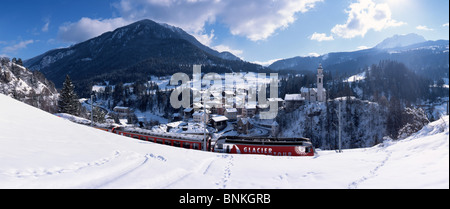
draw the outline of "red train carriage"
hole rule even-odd
[[[204,143],[205,137],[198,135],[183,135],[172,133],[162,133],[146,131],[146,133],[136,133],[119,129],[113,128],[111,132],[121,135],[141,140],[146,141],[177,147],[189,149],[202,150],[210,151],[211,143],[210,137],[206,136],[207,143],[206,144],[206,149],[204,149]]]
[[[263,155],[284,156],[314,156],[314,149],[310,140],[306,138],[262,138],[240,137],[225,137],[219,139],[216,143],[214,149],[215,152],[227,153],[236,154],[259,154]]]

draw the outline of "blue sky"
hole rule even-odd
[[[278,59],[299,56],[311,56],[340,51],[353,51],[374,46],[386,38],[398,34],[416,33],[423,36],[428,40],[449,39],[449,0],[245,0],[89,0],[27,0],[2,0],[0,11],[0,56],[18,57],[28,59],[55,48],[66,47],[139,20],[146,18],[180,27],[194,36],[203,43],[219,51],[227,50],[248,61],[264,63]]]

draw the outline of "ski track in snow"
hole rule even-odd
[[[51,175],[57,175],[66,173],[70,173],[77,172],[83,169],[101,166],[110,162],[117,158],[121,155],[119,151],[116,151],[114,155],[114,156],[106,158],[101,159],[96,161],[85,163],[74,163],[73,165],[65,167],[65,168],[58,167],[46,169],[44,168],[33,169],[19,170],[14,170],[4,171],[0,173],[0,174],[9,176],[17,178],[38,177],[46,176]]]
[[[39,178],[47,176],[61,175],[74,173],[78,173],[83,171],[90,172],[89,169],[95,169],[98,167],[106,167],[111,164],[111,170],[116,172],[110,172],[109,174],[103,175],[99,178],[88,182],[81,183],[73,187],[86,188],[103,188],[130,174],[146,165],[151,160],[155,160],[163,162],[168,160],[162,156],[161,156],[150,153],[143,156],[137,153],[121,153],[120,151],[116,151],[112,157],[103,158],[92,162],[84,163],[75,163],[71,166],[50,168],[44,168],[15,170],[11,170],[0,172],[0,175],[10,176],[17,179],[34,178]],[[119,159],[126,162],[114,162],[119,160]]]
[[[357,180],[349,184],[347,188],[350,189],[357,189],[360,184],[368,180],[368,179],[376,177],[377,175],[378,170],[382,167],[385,166],[386,162],[391,158],[392,154],[392,152],[390,151],[384,151],[388,153],[387,154],[386,158],[379,163],[375,168],[370,171],[368,175],[364,176]]]
[[[143,156],[138,155],[140,154],[135,153],[137,156],[138,154],[137,159],[139,160],[132,161],[133,165],[134,163],[135,165],[122,171],[123,172],[118,172],[108,178],[109,177],[104,177],[102,183],[96,184],[91,187],[94,188],[103,188],[130,174],[139,169],[145,166],[149,161],[153,159],[165,162],[168,161],[162,156],[157,156],[151,153]],[[122,164],[119,165],[122,166]]]
[[[163,189],[167,189],[170,188],[174,186],[181,181],[188,179],[189,176],[193,174],[201,173],[204,175],[206,174],[208,170],[214,162],[217,159],[213,158],[209,158],[202,161],[199,165],[195,167],[191,170],[187,170],[175,172],[175,176],[174,174],[172,178],[168,178],[171,179],[169,183],[164,186],[160,187]]]

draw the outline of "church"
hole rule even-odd
[[[323,83],[323,76],[324,78],[322,65],[320,65],[318,69],[317,80],[317,88],[308,88],[302,87],[300,90],[300,94],[286,94],[285,97],[284,102],[284,106],[287,111],[292,111],[305,104],[306,101],[311,102],[326,102],[327,96],[326,97],[327,92],[325,88],[324,90]]]
[[[325,102],[327,97],[326,95],[327,93],[326,89],[324,89],[323,84],[323,77],[324,77],[323,73],[323,69],[321,63],[317,71],[317,88],[308,88],[302,87],[300,91],[301,93],[301,97],[303,97],[306,101],[313,102]]]

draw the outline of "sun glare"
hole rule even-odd
[[[393,9],[406,6],[407,5],[412,3],[414,1],[412,0],[382,0],[383,3],[387,3],[390,7],[392,9]]]

